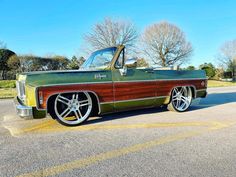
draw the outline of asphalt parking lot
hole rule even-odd
[[[4,177],[11,176],[112,176],[194,176],[235,176],[236,170],[236,87],[228,87],[226,88],[214,88],[208,89],[209,94],[207,98],[199,100],[195,100],[190,110],[184,113],[177,113],[168,111],[164,108],[156,108],[112,114],[101,117],[93,117],[85,125],[77,127],[64,127],[48,117],[48,118],[37,120],[25,120],[21,119],[16,116],[12,100],[0,100],[0,176]]]

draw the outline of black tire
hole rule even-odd
[[[60,94],[55,96],[51,99],[50,100],[48,110],[50,110],[49,113],[53,119],[56,119],[60,124],[71,127],[73,126],[77,126],[82,124],[87,121],[88,117],[89,118],[92,111],[92,104],[91,98],[89,94],[85,92],[82,92],[78,93],[70,93]],[[60,110],[55,110],[57,109],[61,109],[60,111],[63,112],[69,107],[63,109],[63,105],[57,105],[58,103],[57,99],[59,95],[65,97],[69,99],[72,97],[72,94],[80,94],[81,97],[84,93],[88,99],[91,105],[88,105],[90,110],[88,113],[86,112],[87,116],[82,118],[80,122],[79,119],[75,120],[64,120],[60,117],[57,115],[59,115],[58,112]],[[68,117],[74,115],[72,116],[76,117],[75,113],[72,110],[71,113],[68,114]],[[79,101],[81,102],[82,101],[78,100]],[[78,109],[80,109],[79,106]],[[70,104],[72,104],[71,102]],[[80,111],[82,111],[81,109]],[[65,118],[67,118],[66,116]]]
[[[174,88],[171,93],[171,98],[170,102],[167,107],[167,108],[169,111],[180,112],[184,112],[188,110],[192,102],[193,95],[192,90],[190,87],[185,87],[185,86],[183,87],[178,87]],[[186,94],[182,96],[186,98],[186,102],[188,102],[188,106],[187,103],[186,104],[185,102],[186,106],[181,108],[181,104],[179,107],[176,106],[176,98],[175,100],[176,96],[175,93],[176,93],[175,89],[180,93],[181,89],[186,89],[185,93]],[[179,102],[181,103],[181,101]]]

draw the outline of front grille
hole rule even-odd
[[[16,85],[18,98],[22,100],[23,102],[25,99],[25,82],[23,81],[16,81]]]

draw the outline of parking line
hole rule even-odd
[[[75,169],[77,169],[102,161],[114,158],[128,154],[135,152],[138,152],[143,150],[161,145],[188,138],[204,134],[205,133],[213,131],[235,125],[236,122],[227,124],[223,123],[217,122],[217,125],[209,127],[205,130],[191,131],[174,135],[172,135],[160,138],[160,139],[138,144],[123,148],[103,153],[97,154],[99,155],[92,156],[82,159],[77,160],[60,165],[54,166],[34,172],[21,175],[18,177],[30,177],[35,176],[33,177],[44,176],[50,176],[59,174],[68,171]]]
[[[46,132],[57,131],[55,132],[62,131],[66,131],[64,130],[71,131],[81,131],[100,130],[119,129],[128,129],[147,128],[158,128],[173,127],[177,127],[196,126],[213,126],[218,122],[176,122],[156,123],[149,123],[143,124],[145,123],[137,124],[113,124],[105,125],[107,124],[99,125],[84,125],[76,127],[67,127],[55,124],[53,120],[49,121],[46,121],[48,122],[31,127],[20,130],[14,132],[15,135],[19,135],[24,133],[33,132]]]

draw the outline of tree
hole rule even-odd
[[[69,59],[63,56],[56,55],[56,56],[51,57],[51,59],[56,61],[57,65],[57,69],[56,67],[57,70],[62,70],[66,69],[69,62]]]
[[[197,69],[193,66],[189,66],[185,69],[188,70],[195,70]]]
[[[185,35],[181,30],[181,29],[174,25],[167,22],[161,22],[152,25],[146,28],[142,36],[142,47],[145,55],[156,64],[164,67],[176,64],[180,65],[188,60],[193,50],[190,42],[187,41]]]
[[[216,68],[215,71],[215,77],[214,75],[213,79],[218,80],[222,79],[224,76],[224,69],[222,68]]]
[[[8,68],[11,68],[9,69],[18,71],[21,69],[21,65],[19,57],[16,55],[14,55],[10,57],[7,62]]]
[[[134,26],[131,22],[123,21],[119,21],[113,20],[110,18],[105,18],[103,22],[95,24],[91,32],[88,34],[84,36],[85,42],[90,45],[91,50],[97,50],[113,46],[122,45],[126,45],[126,47],[130,48],[134,47],[134,44],[137,38],[138,37],[136,28]]]
[[[81,56],[78,60],[76,56],[73,56],[68,65],[68,68],[71,69],[79,69],[82,64],[84,63],[85,59],[82,57]]]
[[[54,56],[45,58],[39,57],[32,55],[24,55],[16,56],[17,55],[10,57],[7,63],[9,68],[16,71],[17,72],[26,72],[37,71],[56,70],[62,70],[67,69],[67,66],[69,61],[66,57],[62,56]]]
[[[11,56],[16,55],[13,51],[6,49],[0,49],[0,71],[2,72],[1,75],[2,79],[5,80],[6,78],[6,73],[9,69],[7,63],[8,60]]]
[[[14,55],[10,57],[7,61],[7,65],[9,69],[7,73],[7,74],[6,78],[9,79],[14,80],[12,79],[16,79],[16,75],[17,73],[21,73],[22,72],[21,67],[21,63],[19,57],[16,55]]]
[[[213,64],[211,63],[205,63],[201,65],[198,67],[202,70],[205,70],[207,77],[211,79],[215,76],[216,72],[216,70]]]
[[[148,68],[149,67],[149,63],[143,58],[139,58],[138,60],[137,58],[137,67],[143,67]]]
[[[236,79],[236,39],[231,41],[226,42],[221,46],[220,51],[219,61],[226,70],[231,72],[234,82]]]

